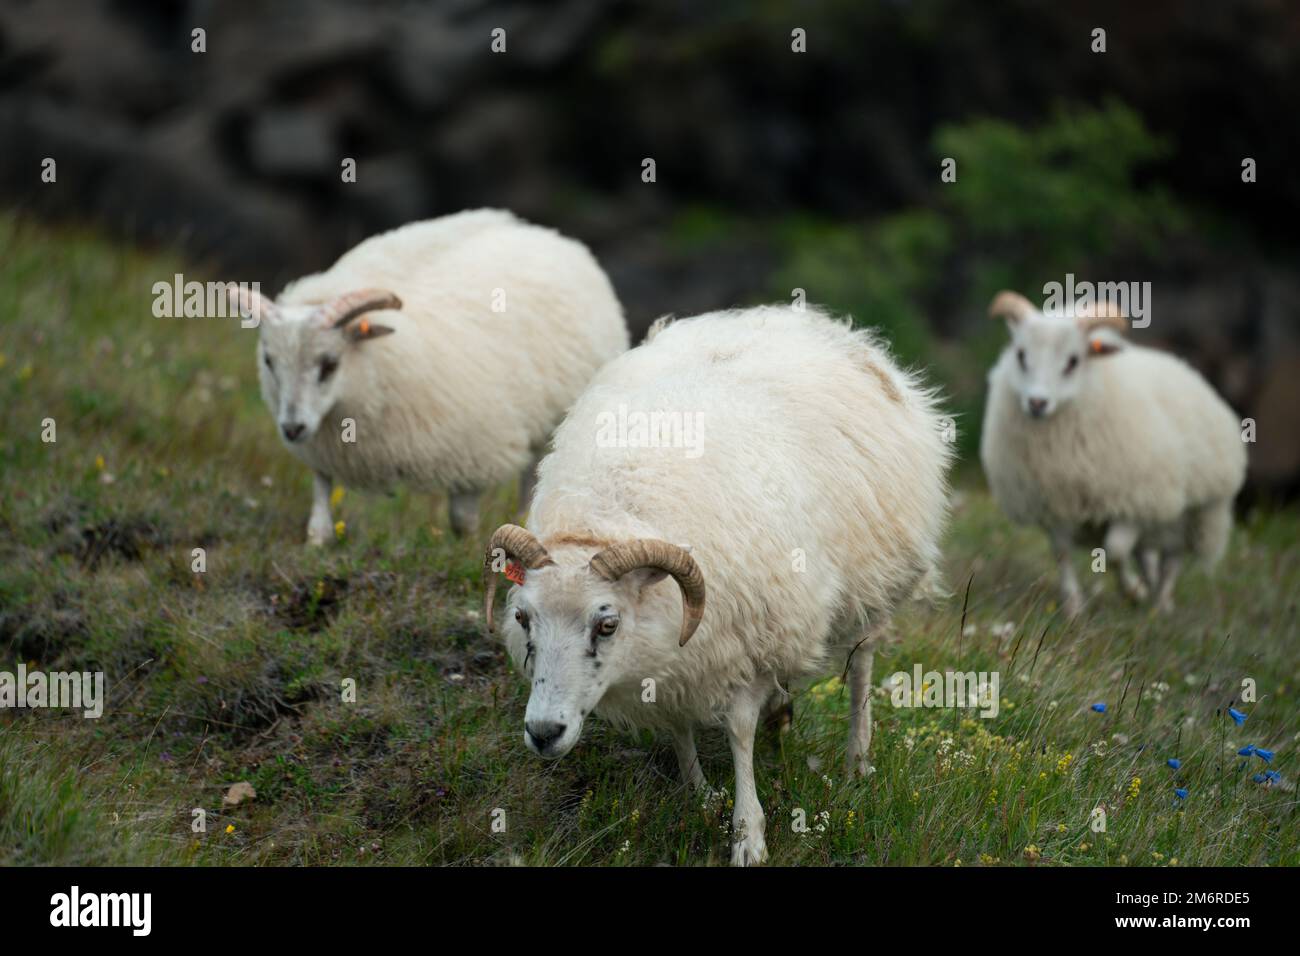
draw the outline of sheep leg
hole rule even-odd
[[[312,504],[307,531],[307,543],[312,546],[324,546],[334,535],[334,524],[331,511],[332,477],[316,471],[314,478]]]
[[[1121,587],[1126,596],[1135,601],[1144,601],[1147,596],[1147,590],[1138,573],[1133,554],[1139,538],[1138,528],[1130,524],[1115,522],[1108,526],[1104,541],[1104,548],[1108,558],[1118,565],[1121,578]]]
[[[1071,549],[1073,534],[1071,529],[1057,528],[1049,532],[1053,551],[1058,567],[1063,608],[1067,618],[1077,617],[1083,607],[1083,593],[1071,557]]]
[[[689,726],[673,732],[673,746],[683,781],[693,790],[700,790],[705,788],[706,784],[699,761],[693,734],[693,729]]]
[[[460,537],[472,536],[477,534],[479,518],[478,511],[479,492],[452,492],[449,497],[449,519],[453,532]]]
[[[871,771],[868,759],[872,733],[871,700],[871,685],[874,650],[865,637],[863,643],[852,652],[848,670],[851,714],[846,758],[848,773],[851,780],[855,775],[864,777]],[[883,632],[886,622],[868,632],[868,638]]]
[[[1163,562],[1163,571],[1157,596],[1155,602],[1155,609],[1162,614],[1172,612],[1174,608],[1173,593],[1175,584],[1181,569],[1182,559],[1181,554],[1165,554]]]
[[[739,691],[733,699],[725,717],[725,723],[732,751],[735,769],[735,796],[734,800],[732,864],[739,866],[760,864],[767,859],[764,812],[757,796],[753,767],[754,742],[759,719],[771,682],[769,677]]]
[[[1159,588],[1161,570],[1160,551],[1154,547],[1147,547],[1142,550],[1141,556],[1143,576],[1149,593],[1153,593]]]

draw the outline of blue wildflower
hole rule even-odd
[[[1181,766],[1181,761],[1176,758],[1171,758],[1167,761],[1167,765],[1171,768],[1175,770],[1179,769]]]
[[[1230,707],[1228,711],[1229,716],[1233,719],[1237,726],[1241,726],[1247,718],[1247,714]]]
[[[1091,709],[1096,712],[1101,713],[1106,713],[1107,705],[1103,702],[1099,702],[1091,705]]]
[[[1175,788],[1174,793],[1179,799],[1186,800],[1189,791],[1185,788]]]
[[[1255,755],[1267,762],[1271,762],[1274,756],[1274,752],[1260,748],[1255,748]]]
[[[1247,745],[1237,752],[1239,756],[1249,756],[1253,754],[1256,749],[1255,745]]]
[[[1278,771],[1266,770],[1263,775],[1268,781],[1276,783],[1281,781],[1281,775]]]

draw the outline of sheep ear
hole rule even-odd
[[[1122,345],[1112,339],[1098,336],[1090,339],[1088,347],[1088,356],[1091,358],[1102,357],[1112,355],[1122,350]]]
[[[371,322],[367,319],[363,318],[358,321],[352,322],[343,329],[344,336],[349,342],[356,343],[380,337],[396,331],[391,327]]]

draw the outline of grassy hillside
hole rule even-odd
[[[591,724],[577,750],[556,764],[534,759],[521,741],[526,686],[479,625],[478,545],[450,537],[441,500],[402,492],[390,497],[341,497],[342,539],[322,552],[302,547],[311,479],[280,447],[255,389],[254,334],[227,320],[153,318],[151,285],[181,270],[177,263],[0,218],[0,669],[105,670],[109,687],[102,720],[59,711],[0,712],[0,863],[301,864],[689,864],[727,861],[728,794],[704,798],[681,789],[668,742]],[[1041,535],[1007,526],[972,473],[963,480],[946,554],[953,598],[902,615],[897,642],[877,658],[876,678],[914,667],[1001,672],[1001,712],[992,720],[950,710],[896,709],[882,692],[875,702],[874,776],[847,784],[842,769],[847,694],[834,678],[796,697],[794,726],[760,740],[757,770],[774,864],[1300,864],[1294,752],[1300,737],[1300,648],[1295,609],[1300,586],[1300,518],[1294,512],[1251,515],[1215,579],[1191,571],[1180,585],[1178,612],[1160,620],[1125,604],[1110,584],[1075,626],[1056,620],[1049,561]],[[718,731],[701,736],[704,769],[713,786],[731,788],[729,755]],[[223,810],[221,797],[239,780],[253,784],[257,799]],[[504,488],[485,510],[485,524],[511,516],[514,492]],[[1275,752],[1271,764],[1235,753],[1249,743]],[[1245,677],[1256,681],[1258,702],[1237,699]],[[206,549],[207,572],[191,571],[192,548]],[[1094,807],[1106,808],[1106,832],[1088,827]],[[961,634],[962,593],[969,578],[968,634]],[[342,702],[340,685],[355,679],[357,702]],[[206,832],[192,832],[193,809],[206,810]],[[40,440],[45,418],[55,420],[57,442]],[[1266,768],[1282,774],[1277,785],[1254,782]],[[1240,727],[1224,713],[1230,704],[1249,716]]]

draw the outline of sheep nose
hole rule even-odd
[[[538,751],[543,753],[548,750],[551,745],[560,739],[566,729],[567,725],[562,723],[551,721],[527,721],[526,730],[531,742]]]
[[[1041,417],[1045,411],[1048,403],[1046,398],[1030,397],[1027,402],[1030,413],[1035,417]]]
[[[304,430],[305,426],[301,423],[290,423],[282,424],[282,431],[286,439],[291,442],[295,441],[300,437]]]

